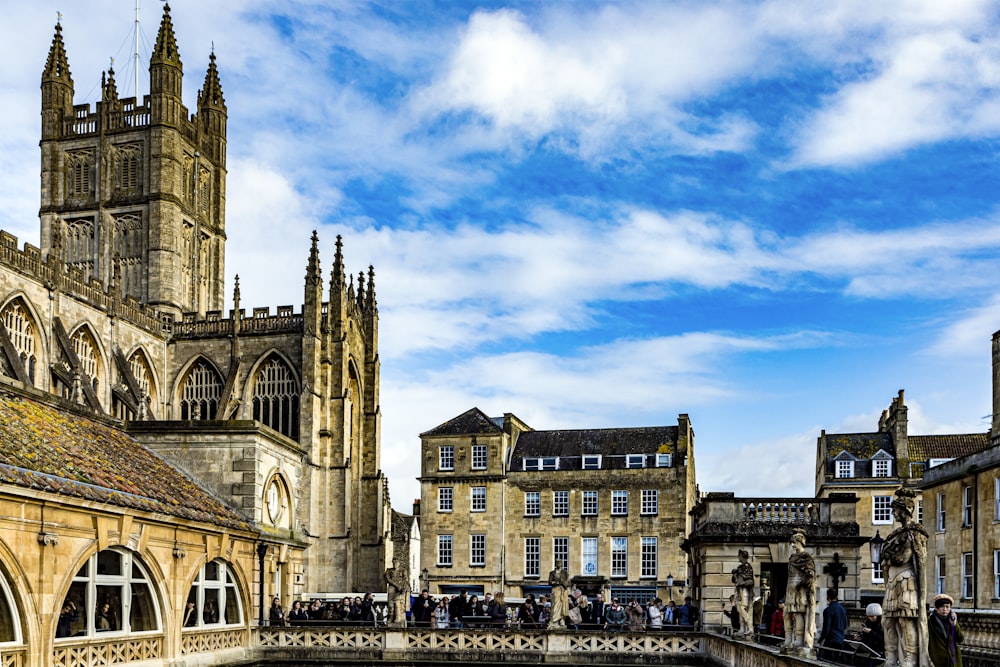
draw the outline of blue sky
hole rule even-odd
[[[518,3],[277,1],[207,2],[176,0],[170,5],[185,71],[184,100],[193,110],[213,43],[229,110],[227,287],[239,273],[244,306],[300,304],[311,229],[319,230],[323,267],[330,268],[335,235],[343,234],[347,267],[355,273],[374,263],[381,318],[383,468],[390,477],[393,505],[406,511],[418,492],[419,434],[475,405],[492,415],[512,412],[539,429],[671,424],[688,412],[695,428],[700,489],[755,495],[812,495],[816,438],[821,431],[870,431],[898,389],[906,389],[913,434],[988,431],[991,334],[1000,327],[1000,239],[997,148],[1000,135],[1000,35],[997,2],[951,1]],[[41,1],[0,4],[0,100],[6,113],[0,123],[0,227],[37,244],[39,77],[59,9],[78,103],[97,100],[101,72],[115,56],[119,90],[131,91],[132,0]],[[161,4],[147,0],[140,16],[145,62],[159,22]],[[149,90],[145,63],[139,77],[140,95]]]

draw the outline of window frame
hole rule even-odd
[[[645,468],[646,456],[645,454],[627,454],[625,458],[625,465],[626,469],[640,469]]]
[[[471,446],[470,466],[472,470],[484,470],[488,468],[488,445],[475,444]]]
[[[540,492],[536,491],[527,491],[524,495],[524,505],[525,517],[540,517]]]
[[[937,515],[936,528],[937,532],[944,532],[946,529],[946,516],[945,493],[937,493]]]
[[[610,577],[614,579],[622,579],[628,577],[628,536],[611,536],[610,541],[610,556],[611,568]]]
[[[581,496],[581,516],[599,516],[599,492],[595,490],[583,490]]]
[[[893,521],[892,504],[893,496],[872,495],[872,525],[892,525]]]
[[[839,459],[835,461],[835,479],[850,479],[854,478],[854,461],[849,459]]]
[[[641,503],[640,512],[641,516],[654,516],[658,515],[658,489],[641,489]]]
[[[540,578],[540,537],[536,536],[524,537],[524,579],[536,579]]]
[[[194,631],[210,628],[242,626],[247,612],[243,608],[243,601],[235,575],[230,564],[220,557],[201,566],[188,594],[188,601],[191,601],[192,595],[196,595],[197,622],[192,626],[183,626],[181,630]],[[220,591],[217,596],[219,603],[219,621],[215,623],[204,622],[204,605],[205,591]],[[228,608],[229,594],[233,594],[238,618],[234,621],[227,621],[225,612]],[[214,564],[222,575],[218,578],[212,579],[208,578],[208,567]],[[196,586],[199,590],[195,591]]]
[[[936,556],[935,571],[936,594],[944,594],[946,590],[946,567],[947,563],[946,556],[942,555]]]
[[[448,486],[438,487],[438,513],[452,513],[454,510],[454,487]]]
[[[883,458],[885,459],[873,459],[872,476],[876,478],[886,478],[891,477],[891,459]]]
[[[437,542],[437,558],[436,567],[452,567],[454,554],[453,534],[439,534]]]
[[[597,576],[599,572],[599,548],[598,537],[594,536],[585,536],[581,538],[581,573],[585,576]]]
[[[654,536],[642,536],[640,540],[640,578],[649,578],[656,579],[658,576],[658,539]]]
[[[628,516],[628,491],[623,489],[617,489],[612,491],[611,508],[611,516]]]
[[[11,632],[13,638],[7,641],[0,641],[0,647],[18,646],[24,643],[24,641],[21,629],[23,621],[23,615],[13,594],[13,591],[5,575],[0,571],[0,594],[10,613]]]
[[[553,517],[564,517],[569,516],[569,490],[553,490],[552,495],[553,508],[552,513]]]
[[[975,578],[973,552],[963,552],[961,563],[961,595],[962,599],[972,599],[974,591],[974,576]]]
[[[656,456],[656,467],[664,467],[668,468],[672,467],[672,453],[658,453]]]
[[[883,567],[881,562],[873,562],[871,582],[874,584],[884,584],[884,572]]]
[[[486,563],[486,534],[475,533],[477,534],[470,534],[470,567],[485,567]]]
[[[470,511],[476,513],[487,512],[487,486],[473,486],[470,490]]]
[[[439,448],[439,459],[438,472],[453,472],[455,464],[455,447],[452,445],[441,445]]]
[[[569,569],[569,538],[564,536],[555,536],[553,539],[553,568],[560,568],[560,561],[562,564],[562,569]]]
[[[964,485],[962,495],[963,502],[962,525],[963,528],[973,527],[974,519],[973,513],[974,507],[973,489],[971,485]]]
[[[601,469],[602,463],[602,455],[583,455],[581,458],[581,470],[597,470]]]
[[[994,549],[993,553],[994,573],[993,599],[995,600],[1000,599],[1000,549]]]

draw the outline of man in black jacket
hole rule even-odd
[[[462,617],[468,613],[469,600],[468,600],[467,591],[463,589],[459,596],[454,597],[449,604],[449,614],[451,621],[452,627],[458,628],[462,628]]]
[[[435,600],[429,596],[429,591],[425,588],[419,597],[412,602],[411,613],[412,619],[416,627],[429,628],[436,604]]]

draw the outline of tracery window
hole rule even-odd
[[[81,270],[85,281],[93,273],[94,263],[94,221],[90,218],[77,218],[66,220],[63,227],[62,241],[63,249],[63,259],[69,267]]]
[[[9,303],[3,311],[3,322],[8,334],[30,380],[34,385],[35,375],[38,360],[36,351],[38,347],[35,325],[26,308],[21,300],[16,300]]]
[[[253,394],[253,418],[288,437],[297,440],[299,435],[299,393],[297,383],[288,365],[279,356],[272,354],[264,363],[258,372]]]
[[[141,282],[143,249],[142,238],[142,215],[134,212],[114,217],[113,248],[113,256],[119,264],[120,272],[119,278],[122,294],[126,296],[132,296],[138,299],[142,296]]]
[[[223,560],[217,559],[204,565],[199,572],[190,590],[184,612],[182,622],[185,629],[198,627],[242,624],[242,606],[236,579],[230,566]]]
[[[89,198],[92,193],[92,173],[94,157],[92,150],[72,151],[66,154],[66,187],[68,198],[75,199],[82,199]]]
[[[100,358],[97,352],[94,338],[86,327],[80,327],[73,335],[71,339],[74,351],[80,363],[80,370],[96,391],[98,387],[98,381],[100,374]]]
[[[189,370],[182,387],[180,404],[182,420],[209,420],[214,419],[218,409],[223,387],[222,379],[212,366],[205,359],[201,359]]]
[[[161,626],[155,594],[145,569],[137,555],[125,550],[109,549],[95,554],[88,559],[74,577],[61,609],[56,629],[56,639],[110,633],[126,634],[157,631]]]
[[[17,608],[9,585],[4,575],[0,572],[0,645],[7,643],[18,644],[22,642],[21,631],[21,625]]]
[[[134,193],[140,189],[141,179],[141,164],[142,150],[140,145],[128,145],[120,148],[116,153],[115,166],[115,183],[117,192],[125,194]]]
[[[147,359],[143,353],[137,350],[128,360],[129,367],[138,387],[140,395],[135,398],[142,401],[144,397],[148,397],[147,407],[151,413],[157,401],[152,371]],[[138,416],[126,403],[116,400],[114,413],[119,419],[128,420],[135,420]],[[121,384],[124,384],[124,380],[120,380]]]

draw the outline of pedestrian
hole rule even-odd
[[[735,595],[730,595],[729,598],[730,609],[726,610],[726,603],[722,602],[722,613],[729,619],[732,630],[735,633],[739,631],[740,627],[740,619],[738,611],[735,604]]]
[[[494,597],[490,612],[493,627],[498,628],[505,628],[507,624],[507,608],[503,592],[497,592]]]
[[[427,589],[423,589],[419,597],[413,601],[411,608],[411,616],[416,627],[430,628],[435,611],[436,605],[435,601],[431,598]]]
[[[777,603],[777,607],[772,614],[768,630],[768,634],[778,637],[785,637],[784,620],[784,607],[785,603],[784,598],[780,598]],[[879,615],[881,615],[881,609],[879,609]]]
[[[445,629],[450,627],[450,621],[449,600],[447,596],[443,596],[439,602],[437,607],[434,613],[435,625],[434,627],[438,629]]]
[[[959,646],[964,640],[964,636],[956,615],[952,608],[953,600],[949,595],[939,594],[933,600],[934,609],[928,619],[928,643],[929,655],[934,667],[962,667],[962,654]]]
[[[282,608],[279,596],[275,596],[272,601],[269,613],[269,624],[276,627],[285,625],[285,614]]]
[[[844,647],[845,634],[847,627],[847,616],[845,608],[839,603],[837,590],[831,587],[827,592],[827,606],[823,612],[823,625],[820,638],[822,645],[827,649],[833,649],[826,652],[826,659],[836,661],[842,655],[836,651],[843,651]]]
[[[645,625],[645,612],[637,600],[631,600],[626,607],[627,629],[630,632],[638,632],[643,630]]]
[[[602,627],[604,623],[604,617],[606,605],[602,593],[598,592],[596,595],[594,600],[590,602],[591,610],[591,624],[595,627]]]
[[[624,608],[621,606],[618,598],[613,598],[611,606],[606,611],[607,628],[611,631],[619,631],[623,630],[627,621],[627,614]]]
[[[660,598],[656,598],[650,602],[647,608],[647,613],[649,625],[649,628],[654,631],[662,629],[662,621],[663,617],[662,612],[662,602]]]
[[[310,617],[308,611],[303,606],[302,601],[295,601],[288,616],[288,620],[294,622],[307,621]]]
[[[883,611],[881,605],[877,603],[870,603],[866,609],[866,618],[859,632],[853,635],[854,639],[863,643],[876,657],[881,658],[885,650],[885,644],[884,631],[882,627],[882,617]],[[869,665],[873,665],[876,661],[869,657]]]

